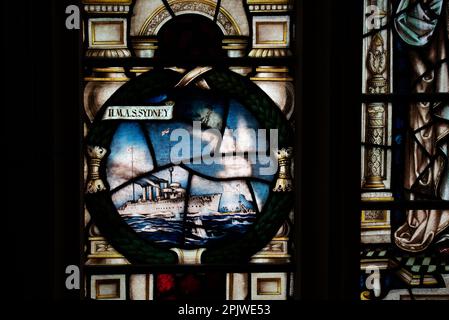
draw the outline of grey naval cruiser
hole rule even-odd
[[[186,189],[182,188],[181,184],[177,182],[172,182],[172,175],[173,169],[169,169],[170,177],[169,181],[157,177],[153,175],[149,175],[134,182],[142,188],[142,193],[138,199],[135,199],[134,184],[133,185],[133,199],[127,202],[118,209],[119,215],[144,215],[150,218],[157,218],[175,220],[182,220],[182,213],[187,213],[190,215],[198,215],[210,213],[213,214],[218,212],[222,194],[214,194],[197,196],[191,195],[187,202],[187,211],[186,208]]]

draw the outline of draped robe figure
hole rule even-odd
[[[433,102],[411,102],[409,114],[409,125],[412,132],[406,142],[404,188],[410,192],[410,200],[449,200],[449,173],[448,148],[449,126],[449,104]],[[447,59],[448,31],[448,8],[443,0],[402,0],[397,10],[398,15],[395,20],[395,27],[400,39],[410,46],[409,55],[412,67],[413,93],[449,93],[449,76]],[[401,249],[412,252],[418,252],[424,250],[434,241],[436,236],[449,229],[449,210],[409,210],[406,221],[395,233],[395,242]]]

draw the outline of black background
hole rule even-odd
[[[11,268],[6,278],[15,294],[10,297],[21,299],[65,299],[80,300],[79,292],[65,290],[65,266],[73,264],[78,265],[80,260],[80,199],[81,109],[80,32],[65,29],[65,9],[73,0],[40,1],[2,2],[3,51],[7,56],[3,61],[3,78],[6,85],[2,107],[2,138],[8,145],[3,149],[8,158],[3,168],[9,178],[4,184],[3,215],[8,217],[7,229],[11,234],[3,245],[14,252],[4,256]],[[340,1],[322,0],[318,1],[300,1],[297,26],[299,78],[298,90],[300,119],[297,125],[301,173],[298,193],[298,207],[300,219],[296,225],[299,247],[297,298],[306,299],[359,300],[359,209],[361,65],[362,1],[354,0]]]

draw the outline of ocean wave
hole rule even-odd
[[[251,214],[222,214],[218,215],[192,216],[187,216],[185,220],[174,220],[158,218],[152,218],[142,215],[135,215],[123,216],[124,221],[143,238],[157,245],[168,248],[175,247],[192,249],[206,247],[239,238],[243,234],[247,232],[249,227],[255,222],[255,215]],[[198,228],[203,228],[207,234],[203,237],[197,237]]]

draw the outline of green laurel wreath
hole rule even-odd
[[[85,204],[95,223],[101,232],[117,251],[124,255],[131,263],[142,264],[177,264],[177,254],[167,249],[161,248],[142,238],[119,216],[108,191],[98,192],[97,194],[85,194]],[[202,263],[219,264],[228,264],[248,262],[251,256],[258,252],[269,243],[287,218],[294,204],[294,196],[292,192],[272,193],[263,210],[249,231],[236,241],[230,241],[224,245],[208,248],[202,255]],[[211,89],[220,94],[231,97],[237,100],[253,113],[263,127],[267,129],[278,129],[279,137],[279,149],[291,147],[293,142],[293,132],[283,114],[270,98],[258,87],[251,81],[228,70],[218,70],[214,69],[202,75]],[[155,70],[144,74],[122,86],[105,104],[98,114],[86,139],[86,145],[99,146],[109,149],[114,134],[120,121],[101,121],[102,117],[108,106],[115,105],[128,105],[139,104],[143,98],[158,95],[162,92],[170,92],[179,81],[182,75],[170,70]],[[100,177],[106,183],[106,174],[105,157],[100,168]]]

